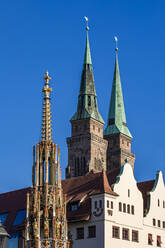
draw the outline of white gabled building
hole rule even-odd
[[[137,247],[165,247],[165,202],[164,185],[162,173],[158,172],[155,180],[139,183],[135,180],[132,168],[129,163],[125,163],[120,170],[117,169],[104,175],[106,179],[103,184],[104,185],[98,193],[96,189],[93,189],[87,194],[90,195],[91,203],[90,213],[86,214],[86,219],[78,221],[78,218],[69,223],[69,229],[71,233],[73,241],[73,248],[94,247],[98,248],[102,247],[106,248],[111,247],[124,247],[128,248]],[[73,209],[72,214],[78,217],[78,212],[82,210],[79,201],[77,201],[77,210]],[[113,175],[110,175],[118,173],[115,179],[115,184],[110,185],[109,181]],[[98,175],[103,174],[99,172],[92,175],[93,177],[95,174],[95,182],[98,186]],[[78,178],[69,180],[77,181]],[[85,175],[82,181],[85,183]],[[100,181],[104,177],[100,176]],[[82,184],[79,189],[83,188]],[[113,194],[111,189],[111,187],[113,190]]]

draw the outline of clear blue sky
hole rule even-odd
[[[157,170],[162,170],[165,174],[165,80],[164,76],[165,66],[165,33],[164,29],[165,23],[164,11],[165,7],[165,1],[156,0],[136,0],[132,1],[114,0],[62,0],[58,1],[50,0],[6,0],[0,2],[0,80],[1,84],[0,97],[0,114],[1,118],[0,129],[0,192],[22,188],[31,185],[32,150],[32,146],[40,140],[41,120],[41,112],[42,102],[41,91],[43,84],[42,75],[48,69],[52,78],[51,85],[53,89],[52,97],[53,131],[53,139],[61,148],[62,173],[64,178],[64,169],[67,164],[67,154],[66,137],[70,136],[70,125],[69,120],[76,109],[85,44],[85,27],[84,14],[89,17],[90,32],[89,34],[95,81],[100,113],[106,122],[108,111],[114,66],[114,34],[119,37],[119,62],[126,112],[128,126],[133,136],[132,150],[136,154],[135,175],[138,181],[154,178]]]

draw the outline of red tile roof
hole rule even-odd
[[[106,173],[104,170],[101,172],[92,171],[83,176],[67,179],[62,181],[62,185],[64,193],[67,194],[67,217],[68,221],[76,221],[87,220],[90,218],[91,210],[91,196],[97,194],[107,193],[116,196],[118,195],[112,191],[111,186],[115,183],[116,179],[120,172],[120,169],[116,169]],[[19,230],[24,228],[24,223],[17,226],[12,226],[18,211],[26,208],[26,195],[30,188],[26,188],[24,189],[18,190],[1,194],[0,195],[0,214],[4,213],[8,213],[7,220],[6,218],[5,225],[9,233],[15,232]],[[154,184],[154,180],[149,181],[137,183],[138,188],[142,193],[144,201],[144,206],[146,209],[147,196],[148,192],[150,192]],[[78,204],[78,209],[74,211],[71,210],[72,204]]]
[[[74,221],[87,220],[90,218],[91,210],[91,201],[90,196],[96,194],[106,193],[111,194],[116,196],[117,194],[113,192],[108,182],[107,176],[105,171],[100,172],[92,171],[83,176],[67,179],[62,181],[62,185],[64,193],[67,194],[67,217],[68,221]],[[12,226],[18,211],[21,210],[26,209],[26,195],[30,188],[26,188],[24,189],[18,190],[1,194],[0,195],[0,214],[4,213],[8,213],[7,219],[6,219],[5,223],[6,228],[9,233],[15,232],[23,228],[24,224],[16,226]],[[77,202],[79,206],[77,210],[71,212],[71,205],[75,203]]]
[[[21,229],[22,229],[22,227],[21,225],[17,226],[12,226],[18,211],[21,210],[26,209],[26,195],[30,188],[25,188],[23,189],[22,189],[5,193],[1,194],[0,195],[0,214],[6,213],[8,215],[4,224],[6,228],[9,233],[15,232]]]

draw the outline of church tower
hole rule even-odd
[[[61,181],[60,154],[59,146],[57,152],[57,146],[52,140],[51,123],[50,100],[50,93],[52,90],[49,85],[50,78],[47,72],[44,77],[45,81],[44,89],[43,87],[42,91],[44,95],[43,101],[43,112],[42,135],[42,139],[37,145],[33,147],[33,156],[32,179],[32,187],[30,193],[27,194],[27,210],[26,214],[25,245],[26,248],[42,248],[40,247],[49,248],[69,248],[69,243],[67,237],[66,205],[66,200],[62,190]]]
[[[111,170],[112,169],[121,167],[125,162],[126,158],[128,160],[132,167],[134,169],[134,165],[135,155],[131,153],[131,146],[132,136],[127,126],[125,111],[123,97],[120,77],[118,59],[118,49],[116,45],[116,50],[115,67],[114,71],[112,87],[110,103],[109,109],[107,126],[105,130],[104,131],[104,138],[108,141],[107,156],[107,170]],[[115,37],[116,39],[117,41],[117,37]]]
[[[84,59],[81,81],[80,89],[78,99],[77,111],[70,120],[72,129],[71,137],[67,138],[68,154],[68,166],[66,169],[66,178],[81,176],[92,170],[97,170],[101,171],[104,167],[106,170],[106,157],[107,141],[103,139],[103,130],[104,122],[98,110],[97,97],[95,87],[92,65],[91,55],[90,50],[88,33],[89,29],[87,24],[86,31],[87,29],[86,40],[86,45]]]

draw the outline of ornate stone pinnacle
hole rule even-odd
[[[48,70],[43,78],[45,79],[45,85],[42,91],[44,94],[43,100],[44,99],[43,105],[43,109],[42,130],[42,141],[51,141],[52,137],[51,126],[51,118],[50,97],[50,93],[52,90],[49,86],[49,80],[52,78],[49,75]]]

